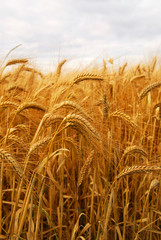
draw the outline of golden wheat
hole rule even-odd
[[[72,239],[117,239],[121,240],[130,239],[154,239],[159,240],[160,212],[161,205],[160,196],[160,183],[161,169],[160,165],[161,143],[161,108],[160,79],[160,67],[155,56],[147,65],[141,63],[136,66],[126,68],[128,63],[123,64],[118,70],[113,59],[108,59],[99,67],[87,68],[83,71],[63,71],[63,65],[67,60],[61,61],[53,73],[43,74],[28,64],[28,60],[15,59],[7,61],[8,53],[0,67],[0,167],[0,238],[31,239],[57,240]],[[148,98],[141,105],[140,101],[147,96]]]

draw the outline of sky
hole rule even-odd
[[[17,57],[27,57],[37,65],[52,69],[56,64],[66,58],[71,66],[87,64],[112,58],[114,59],[116,63],[130,59],[133,61],[145,59],[152,55],[160,55],[161,49],[161,0],[78,0],[13,0],[9,0],[0,2],[0,58],[3,59],[6,53],[18,44],[22,44],[10,54],[10,58]]]

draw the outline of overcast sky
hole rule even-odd
[[[69,59],[71,64],[80,63],[88,63],[94,60],[99,59],[116,58],[126,60],[129,56],[139,59],[149,54],[160,54],[161,48],[161,1],[157,0],[77,0],[8,0],[0,2],[0,57],[2,58],[10,49],[19,44],[23,44],[13,52],[11,56],[27,56],[37,63],[52,67],[54,63],[62,60],[65,58]]]

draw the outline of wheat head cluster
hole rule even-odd
[[[8,55],[0,67],[0,239],[55,240],[97,240],[154,239],[159,240],[161,235],[161,109],[161,68],[155,56],[149,63],[129,67],[127,63],[115,70],[114,66],[115,62],[111,59],[107,61],[103,60],[102,66],[87,68],[83,70],[63,71],[66,60],[61,61],[55,70],[47,74],[43,74],[32,66],[27,59],[8,59]]]

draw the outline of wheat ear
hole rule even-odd
[[[126,63],[121,67],[119,69],[119,75],[123,75],[124,72],[126,67],[127,67],[128,64]]]
[[[147,173],[157,171],[161,171],[161,167],[159,166],[151,166],[145,165],[141,166],[140,164],[140,166],[136,165],[137,166],[128,167],[126,168],[117,175],[116,179],[120,179],[120,178],[125,176],[134,174],[135,173]]]
[[[131,146],[130,146],[126,148],[123,154],[122,158],[124,158],[128,155],[130,155],[134,153],[138,153],[144,156],[145,157],[147,157],[147,154],[142,148],[135,145]]]
[[[116,111],[112,113],[108,116],[111,117],[115,117],[119,118],[128,123],[128,126],[129,124],[132,128],[136,129],[137,128],[137,124],[133,121],[131,120],[130,116],[129,116],[126,114],[119,111]]]
[[[53,137],[46,137],[38,141],[31,146],[29,150],[28,155],[29,157],[32,153],[33,155],[33,151],[34,152],[41,147],[42,147],[48,144],[49,142],[52,138]]]
[[[106,119],[107,118],[109,114],[110,104],[107,99],[107,97],[104,93],[103,98],[103,115]]]
[[[153,72],[155,68],[157,60],[157,57],[155,56],[152,62],[151,67],[151,72]]]
[[[83,114],[86,118],[90,119],[90,118],[83,108],[76,103],[72,101],[66,100],[68,101],[64,101],[59,104],[56,104],[53,109],[52,112],[58,109],[63,107],[67,108],[71,108],[76,110],[80,112],[79,113]]]
[[[46,127],[46,128],[50,126],[52,124],[63,121],[64,117],[65,116],[59,115],[55,115],[51,113],[47,115],[46,116],[43,120],[42,118],[42,126]]]
[[[28,62],[28,59],[12,59],[14,60],[10,60],[6,63],[5,67],[12,65],[19,64],[24,64]]]
[[[104,75],[107,71],[107,64],[104,58],[103,61],[103,73]]]
[[[19,106],[16,111],[16,114],[18,114],[24,110],[27,109],[31,108],[34,109],[40,110],[44,112],[46,111],[46,108],[40,104],[39,104],[35,102],[26,102],[28,103],[24,103]]]
[[[11,73],[9,73],[5,74],[2,78],[1,76],[0,83],[6,82],[5,81],[6,79],[11,76]]]
[[[41,78],[43,78],[43,74],[39,71],[33,68],[24,66],[22,70],[28,72],[34,73],[38,74]]]
[[[154,106],[153,111],[154,112],[156,108],[159,108],[159,117],[161,120],[161,102],[159,103],[158,103]]]
[[[151,84],[146,87],[141,91],[139,96],[140,100],[140,101],[152,90],[156,88],[161,86],[161,81],[157,82]]]
[[[141,73],[140,65],[139,63],[136,67],[135,73],[136,72],[138,71],[140,75]]]
[[[145,79],[145,74],[142,74],[135,76],[130,79],[130,82],[133,82],[137,80]]]
[[[1,148],[0,151],[0,160],[5,160],[9,162],[13,167],[21,178],[23,176],[23,172],[22,169],[17,161],[12,157],[10,153]]]
[[[63,65],[68,61],[65,59],[59,63],[56,70],[55,74],[57,79],[60,77],[61,72]]]
[[[9,107],[18,108],[18,105],[16,103],[8,101],[5,101],[0,103],[0,108],[8,108]]]
[[[103,76],[100,76],[96,74],[92,73],[86,73],[78,75],[76,78],[75,77],[73,83],[75,84],[85,80],[94,80],[103,81]]]
[[[87,128],[90,132],[90,134],[91,132],[96,139],[97,137],[97,140],[101,141],[101,138],[99,134],[87,120],[81,116],[77,114],[68,114],[64,119],[63,121],[69,122],[76,123],[80,124],[81,126]]]
[[[92,150],[89,155],[81,169],[81,170],[79,174],[78,181],[78,187],[81,185],[84,178],[92,162],[94,154],[94,150]]]

